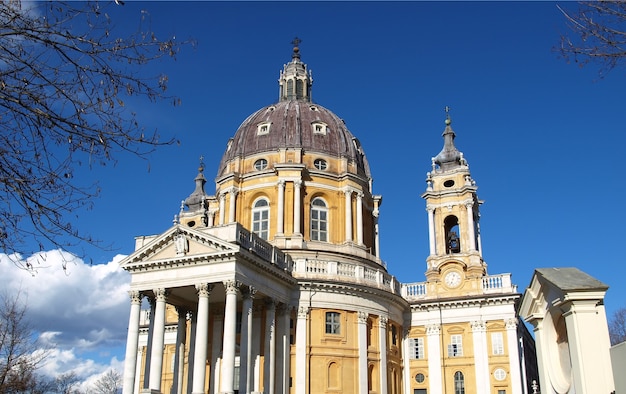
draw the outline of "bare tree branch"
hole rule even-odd
[[[81,166],[101,166],[115,162],[115,155],[124,152],[144,158],[157,147],[173,143],[171,139],[162,140],[156,132],[147,132],[138,122],[134,113],[125,108],[129,97],[144,97],[153,102],[164,98],[168,80],[166,75],[144,76],[139,71],[141,66],[164,57],[175,57],[181,45],[173,38],[159,39],[152,30],[148,12],[141,12],[139,30],[128,36],[116,37],[106,8],[116,4],[60,2],[34,3],[34,9],[23,9],[19,1],[0,2],[0,246],[5,253],[30,253],[48,248],[67,248],[83,242],[101,245],[86,233],[74,227],[71,217],[79,209],[90,208],[99,191],[97,184],[83,184],[74,178],[74,171]],[[39,249],[27,249],[34,243]]]
[[[567,61],[572,61],[582,66],[592,63],[599,64],[601,77],[615,68],[626,65],[626,1],[602,1],[588,1],[580,2],[578,10],[569,12],[557,5],[559,9],[564,15],[568,23],[571,33],[561,36],[559,52]]]

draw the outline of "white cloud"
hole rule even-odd
[[[58,250],[38,253],[23,260],[20,256],[0,255],[0,275],[3,279],[4,289],[9,294],[20,294],[27,307],[27,314],[30,324],[40,334],[39,343],[51,349],[45,365],[40,372],[53,377],[63,373],[74,372],[83,381],[93,381],[112,368],[122,371],[130,303],[128,293],[131,275],[119,268],[119,261],[126,256],[118,255],[106,264],[96,265],[85,264],[81,259],[69,253]],[[38,269],[34,275],[17,267],[12,258],[33,264]],[[63,261],[68,265],[66,270],[61,269]]]

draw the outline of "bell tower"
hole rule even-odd
[[[432,159],[432,170],[427,173],[427,190],[421,195],[426,201],[429,230],[429,253],[427,264],[426,278],[434,291],[454,291],[466,294],[480,288],[479,282],[486,273],[486,265],[482,258],[479,225],[479,206],[481,202],[476,195],[477,187],[470,174],[468,162],[454,144],[455,134],[449,114],[449,108],[446,107],[445,129],[443,133],[444,145],[440,153]]]

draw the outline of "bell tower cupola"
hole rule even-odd
[[[205,167],[201,156],[197,175],[194,180],[195,184],[195,189],[181,204],[181,210],[178,216],[179,223],[191,227],[205,227],[207,224],[207,212],[209,196],[206,194],[205,189],[206,180],[203,174]]]
[[[300,54],[299,45],[301,41],[297,36],[292,42],[293,46],[292,60],[289,63],[284,65],[279,78],[279,87],[280,91],[279,96],[279,101],[301,100],[307,102],[311,102],[311,89],[313,80],[311,71],[307,69],[307,65],[302,62],[300,58]]]
[[[439,154],[431,159],[432,169],[427,174],[427,189],[422,195],[427,205],[429,232],[429,256],[427,260],[428,266],[426,275],[429,282],[441,282],[452,288],[461,286],[463,280],[477,279],[486,275],[486,265],[482,258],[479,225],[479,206],[481,202],[477,196],[477,186],[470,173],[468,162],[456,147],[454,141],[456,136],[453,129],[448,107],[446,107],[445,129],[443,133],[444,145]]]

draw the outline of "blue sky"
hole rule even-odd
[[[163,37],[174,34],[181,41],[192,37],[198,44],[183,49],[175,61],[159,62],[141,70],[142,75],[169,74],[169,93],[181,97],[183,106],[127,100],[127,106],[138,113],[146,128],[180,140],[180,146],[163,147],[146,161],[120,154],[118,165],[79,171],[75,177],[98,180],[103,192],[91,211],[78,212],[77,224],[116,249],[112,252],[88,248],[70,251],[86,256],[75,264],[76,272],[94,273],[94,265],[114,266],[115,255],[132,253],[135,236],[159,233],[170,227],[182,200],[192,192],[200,155],[205,158],[208,193],[214,192],[213,178],[227,142],[247,115],[278,100],[278,73],[290,59],[292,38],[300,36],[302,59],[314,73],[313,101],[335,112],[362,143],[374,177],[374,193],[383,195],[380,223],[382,257],[391,273],[403,283],[425,281],[428,234],[425,203],[421,198],[431,158],[441,150],[446,106],[450,106],[457,147],[464,153],[479,188],[483,250],[489,274],[511,273],[521,293],[529,283],[535,267],[575,266],[609,285],[607,312],[626,305],[626,289],[620,283],[626,275],[626,263],[621,252],[626,214],[626,163],[624,152],[626,113],[622,107],[626,70],[618,69],[599,79],[597,68],[565,63],[554,50],[567,27],[555,2],[131,2],[106,10],[121,31],[137,27],[142,10],[147,11],[154,30]],[[66,327],[61,321],[55,329],[77,358],[103,364],[122,358],[128,307],[125,293],[118,306],[120,322],[115,322],[109,342],[97,340],[81,353],[75,341],[81,334],[64,335]],[[80,273],[67,281],[81,287]],[[41,283],[48,273],[42,272],[30,282]],[[572,10],[577,4],[565,1],[562,6]]]

